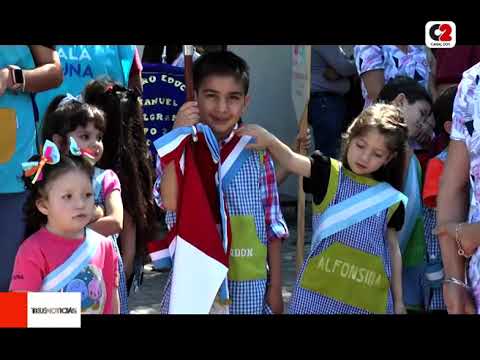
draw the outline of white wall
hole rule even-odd
[[[251,102],[244,119],[247,123],[257,123],[270,131],[286,143],[290,145],[293,141],[297,133],[297,125],[291,97],[291,47],[286,45],[229,45],[228,49],[245,59],[250,67],[250,90]],[[297,191],[297,176],[291,175],[280,188],[280,193],[285,193],[296,197]]]

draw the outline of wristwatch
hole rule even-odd
[[[9,65],[8,67],[9,69],[12,81],[12,86],[9,88],[14,91],[24,91],[25,87],[25,80],[23,74],[23,70],[19,67],[15,65]]]

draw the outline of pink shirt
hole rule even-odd
[[[94,187],[94,191],[97,191],[96,186],[98,186],[97,182],[95,181],[97,176],[103,176],[101,183],[101,187],[99,195],[101,196],[101,202],[103,206],[106,199],[112,192],[116,190],[121,191],[121,187],[120,182],[118,177],[114,171],[109,169],[103,170],[99,168],[95,168],[93,187]]]
[[[69,239],[50,233],[46,228],[42,228],[24,241],[21,245],[17,253],[10,286],[10,291],[28,291],[39,292],[45,277],[54,270],[65,262],[81,244],[85,240]],[[107,314],[112,313],[112,296],[118,285],[118,259],[110,239],[100,236],[101,242],[89,265],[65,286],[61,291],[82,292],[82,313],[100,313]]]

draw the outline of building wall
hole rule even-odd
[[[250,67],[250,85],[249,94],[252,98],[244,119],[246,123],[257,123],[270,131],[285,143],[290,144],[294,141],[297,131],[297,122],[291,98],[291,47],[286,45],[229,45],[228,49],[234,52],[246,60]],[[291,175],[280,188],[280,192],[296,197],[297,191],[297,176]]]

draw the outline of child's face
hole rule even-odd
[[[85,173],[77,170],[78,171],[71,171],[61,175],[46,186],[47,194],[47,198],[37,200],[36,204],[39,211],[46,215],[48,218],[47,228],[57,234],[69,238],[79,238],[83,236],[83,231],[85,227],[91,220],[94,212],[94,200],[91,181]]]
[[[369,176],[391,160],[392,156],[386,145],[384,136],[375,129],[371,129],[365,133],[352,139],[347,151],[347,160],[351,170],[358,175]]]
[[[104,147],[103,146],[103,132],[96,128],[93,122],[89,122],[86,127],[79,126],[73,131],[67,134],[67,140],[70,136],[74,138],[80,148],[83,149],[87,148],[91,150],[94,156],[96,164],[100,160],[103,154]],[[66,151],[69,151],[67,146]]]
[[[201,84],[196,95],[198,103],[201,121],[210,126],[218,139],[222,139],[228,136],[244,112],[249,102],[249,96],[245,95],[241,82],[230,76],[225,76],[211,75],[204,79]]]
[[[405,121],[407,125],[408,129],[408,136],[411,138],[416,138],[419,134],[419,132],[423,132],[433,137],[435,123],[430,104],[424,100],[419,100],[411,104],[410,104],[405,100],[402,105],[400,105],[404,112]]]

